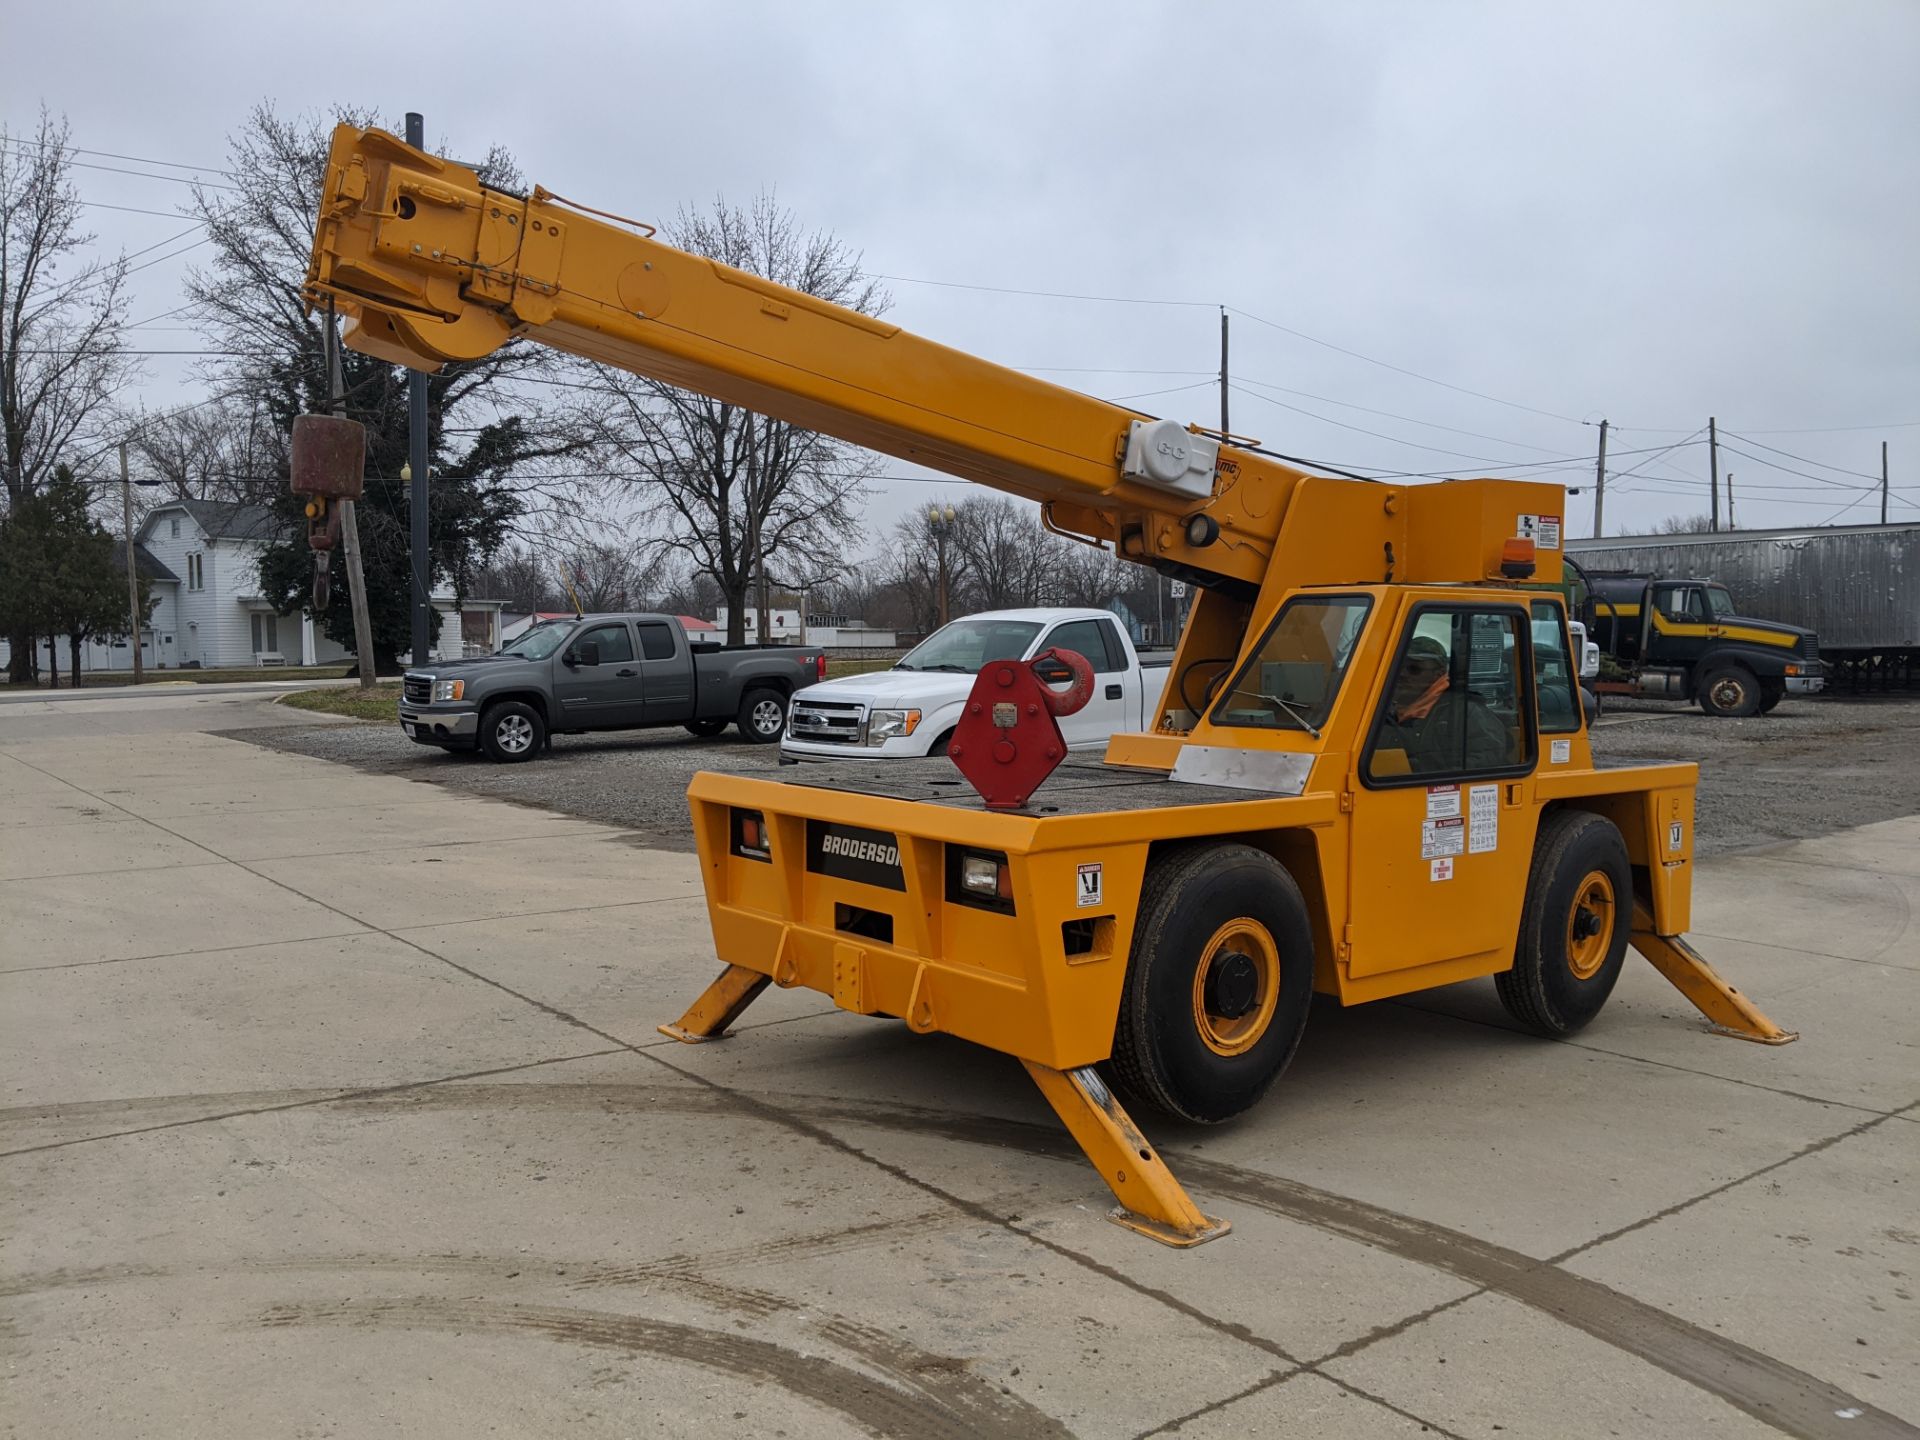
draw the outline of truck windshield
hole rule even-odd
[[[1705,590],[1712,617],[1718,619],[1736,615],[1735,605],[1729,590],[1720,586],[1706,586]]]
[[[894,668],[900,670],[975,673],[991,661],[1021,658],[1041,628],[1038,622],[981,618],[956,621],[942,628],[906,655]]]
[[[501,647],[500,654],[535,660],[549,658],[560,646],[572,627],[563,623],[548,623],[529,630]]]
[[[1316,735],[1329,716],[1345,671],[1364,626],[1372,602],[1366,596],[1315,596],[1290,599],[1248,663],[1224,686],[1210,717],[1215,725],[1305,730]]]

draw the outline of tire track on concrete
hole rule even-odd
[[[1072,1440],[1071,1433],[1045,1412],[972,1372],[964,1360],[921,1351],[869,1327],[839,1318],[817,1326],[819,1333],[867,1363],[884,1381],[818,1354],[806,1354],[765,1339],[651,1318],[563,1306],[412,1298],[281,1305],[266,1311],[256,1322],[263,1328],[335,1326],[359,1329],[400,1329],[529,1336],[566,1344],[683,1362],[770,1386],[836,1412],[877,1437],[911,1435],[953,1440],[1003,1437],[1007,1440]]]

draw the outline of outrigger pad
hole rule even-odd
[[[290,488],[296,494],[357,501],[363,496],[366,446],[365,429],[360,422],[338,416],[320,415],[301,415],[294,418],[291,435]]]

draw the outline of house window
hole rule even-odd
[[[179,538],[180,532],[180,524],[178,518],[171,518],[169,522],[169,538]]]
[[[188,587],[189,591],[200,591],[203,587],[203,571],[202,564],[203,556],[197,553],[187,555]]]
[[[277,651],[277,617],[272,613],[254,612],[252,616],[252,628],[253,648],[256,653],[268,653]]]

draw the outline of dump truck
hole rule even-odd
[[[1566,1037],[1596,1019],[1634,948],[1726,1032],[1778,1044],[1790,1038],[1688,946],[1697,766],[1595,767],[1582,719],[1562,597],[1522,584],[1560,581],[1562,488],[1489,478],[1416,486],[1309,475],[1244,438],[1156,417],[1050,384],[660,241],[650,227],[536,189],[518,196],[381,131],[340,126],[332,140],[304,292],[308,305],[345,316],[346,345],[421,370],[477,358],[517,339],[591,358],[1039,502],[1042,524],[1189,583],[1196,595],[1149,729],[1112,737],[1103,757],[1067,755],[1055,716],[1092,691],[1089,662],[1067,650],[984,666],[946,758],[798,767],[772,775],[696,774],[688,798],[720,973],[664,1033],[694,1044],[718,1039],[769,984],[818,991],[847,1011],[963,1038],[1018,1058],[1120,1203],[1113,1219],[1165,1243],[1191,1246],[1228,1230],[1190,1197],[1126,1108],[1140,1104],[1194,1123],[1224,1123],[1260,1102],[1297,1051],[1315,993],[1352,1005],[1487,976],[1518,1025],[1545,1037]],[[1073,676],[1064,695],[1034,671],[1051,656]]]
[[[1698,582],[1717,587],[1729,598],[1741,624],[1782,625],[1817,637],[1817,652],[1830,690],[1850,692],[1900,691],[1920,687],[1920,522],[1751,530],[1667,536],[1606,537],[1568,542],[1568,553],[1599,580],[1605,574],[1645,577],[1649,582]]]

